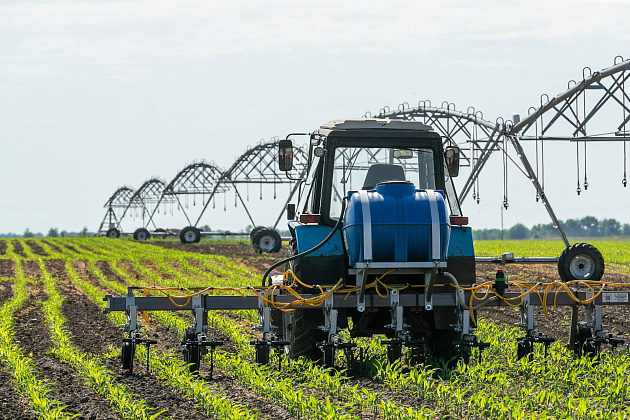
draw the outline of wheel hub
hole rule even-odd
[[[195,241],[195,237],[196,237],[195,233],[191,231],[189,231],[184,235],[186,242],[191,243]]]
[[[571,260],[570,267],[571,274],[578,280],[588,279],[592,275],[595,265],[593,260],[589,256],[585,255],[578,255]]]
[[[259,242],[259,246],[263,251],[268,252],[272,251],[274,249],[275,245],[275,239],[270,235],[266,235],[261,238]]]

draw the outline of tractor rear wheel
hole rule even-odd
[[[201,231],[197,228],[193,226],[188,226],[183,229],[180,233],[180,239],[182,243],[187,243],[189,244],[194,243],[198,243],[201,239]]]
[[[266,228],[261,229],[253,235],[252,242],[254,249],[257,253],[275,253],[281,250],[282,243],[281,238],[278,232],[272,229]]]
[[[144,241],[150,239],[151,236],[148,230],[144,228],[139,228],[134,232],[133,236],[134,240]]]
[[[427,346],[429,354],[434,357],[447,361],[452,361],[457,364],[457,359],[462,359],[466,362],[470,355],[470,347],[464,347],[456,348],[455,343],[461,340],[461,333],[451,329],[432,329],[431,333],[427,340]]]
[[[586,243],[578,243],[570,246],[563,251],[558,262],[558,271],[560,276],[563,281],[580,280],[599,281],[602,277],[604,272],[605,266],[603,257],[599,251],[591,245]]]
[[[283,339],[290,342],[288,350],[288,354],[291,359],[295,359],[301,356],[304,356],[312,360],[320,360],[322,356],[322,352],[317,346],[317,342],[325,342],[328,338],[328,334],[317,327],[324,324],[324,319],[323,312],[315,309],[309,310],[300,310],[284,313],[283,325],[284,329]]]

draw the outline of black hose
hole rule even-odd
[[[274,264],[268,268],[263,277],[262,282],[262,287],[265,287],[265,283],[268,276],[273,269],[285,263],[296,259],[309,254],[317,250],[330,240],[335,232],[340,228],[343,223],[343,218],[345,214],[346,204],[346,200],[345,197],[342,201],[341,213],[338,220],[333,229],[319,244],[312,248],[308,250],[298,254],[289,257]]]

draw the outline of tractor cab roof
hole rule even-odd
[[[322,136],[325,137],[367,137],[394,138],[440,138],[439,134],[433,131],[431,126],[415,121],[409,121],[369,118],[362,119],[347,119],[333,120],[320,126],[321,127],[312,134],[316,137]]]

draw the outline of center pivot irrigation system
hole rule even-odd
[[[211,310],[258,310],[261,337],[253,342],[256,362],[268,365],[272,349],[293,358],[305,356],[334,367],[336,350],[352,351],[354,338],[384,334],[390,363],[402,357],[404,348],[447,360],[468,359],[475,348],[481,351],[489,345],[479,341],[475,333],[475,315],[479,307],[504,305],[519,308],[525,334],[518,339],[517,357],[531,357],[535,345],[548,346],[553,340],[535,327],[535,307],[542,307],[546,316],[550,307],[564,305],[572,307],[569,347],[577,354],[598,355],[603,344],[615,347],[623,343],[602,325],[602,305],[629,305],[628,285],[601,281],[604,266],[598,251],[586,244],[572,245],[563,253],[568,269],[560,271],[561,282],[537,283],[522,281],[507,282],[500,269],[495,280],[476,285],[474,246],[467,218],[463,216],[453,183],[460,170],[460,148],[447,142],[430,126],[417,121],[367,118],[331,121],[310,134],[306,172],[295,203],[288,204],[291,256],[271,266],[263,276],[261,286],[234,288],[203,287],[186,289],[162,287],[129,287],[126,297],[105,296],[108,311],[124,311],[127,317],[122,348],[122,367],[132,370],[136,345],[149,345],[140,332],[138,311],[192,311],[193,319],[182,341],[184,359],[192,371],[198,371],[203,354],[221,344],[208,335],[207,312]],[[288,173],[292,170],[295,156],[291,139],[278,142],[278,169]],[[584,308],[585,320],[578,323],[579,308]],[[496,263],[512,262],[506,255]],[[272,275],[273,269],[283,270],[283,274]],[[215,294],[230,291],[238,295]]]
[[[141,217],[143,225],[132,233],[135,240],[147,240],[153,235],[158,237],[179,234],[182,243],[196,243],[204,236],[250,235],[255,249],[262,252],[278,252],[281,246],[281,237],[275,229],[280,221],[287,203],[293,198],[299,185],[297,181],[304,176],[306,158],[301,148],[295,147],[295,165],[289,177],[285,177],[276,166],[278,138],[259,144],[243,153],[229,169],[223,170],[213,163],[195,162],[182,169],[168,184],[156,178],[148,180],[136,192],[127,187],[117,190],[104,206],[108,209],[96,234],[116,238],[123,234],[121,224],[126,215]],[[234,207],[241,203],[254,229],[250,232],[215,232],[203,231],[198,227],[203,216],[211,205],[215,209],[217,197],[223,195],[223,208],[227,209],[227,195],[230,191],[234,193]],[[250,195],[250,185],[259,186],[258,196],[262,201],[264,187],[273,187],[273,198],[284,194],[278,191],[280,185],[289,185],[288,195],[271,229],[258,226],[246,203]],[[154,218],[159,212],[173,214],[175,209],[183,213],[189,225],[178,231],[168,231],[157,227]],[[201,210],[196,218],[190,212],[191,203],[194,208],[199,203]],[[242,197],[245,189],[246,199]],[[153,232],[148,231],[152,225]]]

